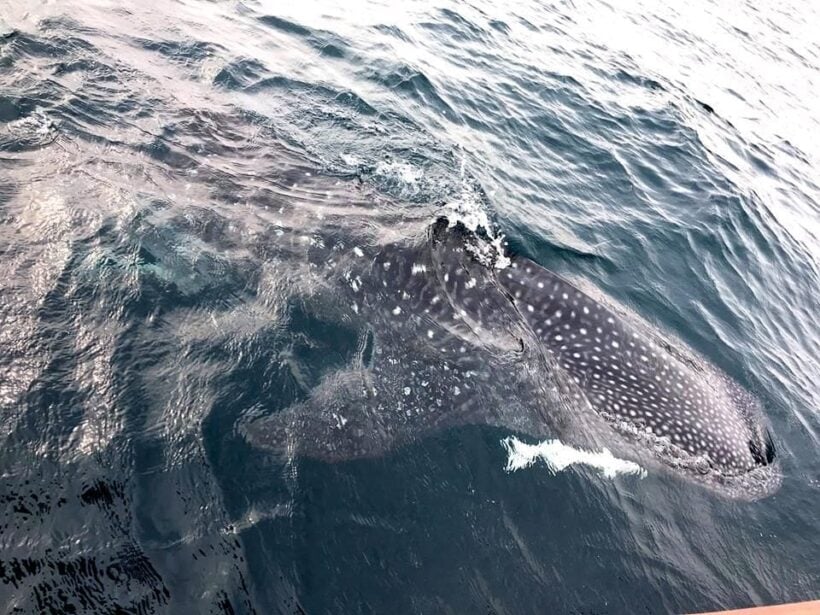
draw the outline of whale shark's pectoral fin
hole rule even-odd
[[[347,459],[380,456],[393,446],[397,435],[384,410],[380,405],[371,382],[371,374],[365,369],[339,370],[327,377],[311,393],[308,399],[264,418],[247,423],[242,429],[248,442],[263,449],[270,450],[289,458],[303,456],[332,461]]]
[[[272,415],[246,424],[242,430],[249,444],[279,453],[288,458],[308,457],[330,462],[380,456],[427,433],[439,431],[448,427],[475,421],[475,414],[468,411],[468,407],[478,408],[468,385],[453,386],[460,403],[454,404],[452,389],[449,396],[438,386],[434,373],[441,367],[429,363],[423,364],[417,361],[403,362],[392,356],[375,367],[340,370],[329,375],[312,391],[307,399]]]

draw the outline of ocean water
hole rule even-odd
[[[0,611],[12,613],[681,613],[820,597],[820,228],[820,57],[819,12],[814,3],[540,2],[333,2],[209,1],[0,1]],[[411,238],[441,215],[484,229],[489,247],[522,254],[645,320],[718,367],[761,400],[775,444],[782,486],[763,499],[739,500],[617,457],[477,422],[427,433],[402,446],[370,458],[333,462],[277,454],[249,443],[245,425],[299,403],[362,348],[349,314],[323,292],[330,244],[362,249]]]

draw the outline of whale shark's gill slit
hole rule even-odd
[[[361,365],[365,368],[370,368],[372,366],[375,344],[375,338],[372,329],[368,328],[362,337],[360,343],[360,348],[359,352]]]
[[[515,306],[516,304],[516,300],[512,293],[511,293],[507,290],[503,288],[502,287],[502,291],[503,295],[507,298],[511,305]]]
[[[671,356],[685,364],[693,370],[702,374],[705,373],[705,369],[697,362],[679,350],[673,347],[670,343],[665,340],[659,339],[655,339],[657,345]]]

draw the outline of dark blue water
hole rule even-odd
[[[131,4],[67,0],[61,3],[0,3],[0,605],[4,612],[147,613],[653,613],[695,611],[820,597],[820,332],[820,220],[817,9],[808,2],[784,6],[577,2],[499,6],[486,2],[299,4],[195,1]],[[327,286],[330,244],[370,247],[410,238],[441,214],[489,229],[490,237],[646,320],[724,371],[761,400],[773,434],[782,486],[764,499],[737,500],[662,471],[610,478],[582,464],[553,473],[543,462],[512,473],[502,441],[512,433],[481,422],[429,433],[383,455],[335,463],[278,455],[248,443],[243,425],[299,403],[356,354],[361,342],[348,312],[335,310]]]

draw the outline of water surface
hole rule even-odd
[[[595,613],[678,612],[817,598],[820,590],[820,416],[820,334],[820,221],[817,9],[810,3],[787,4],[526,2],[508,8],[488,2],[432,0],[398,9],[393,3],[149,2],[0,3],[0,604],[8,612],[376,613],[391,612]],[[571,466],[555,474],[543,463],[511,472],[503,440],[521,435],[485,425],[449,429],[372,459],[336,463],[282,458],[248,444],[241,426],[300,402],[331,371],[355,355],[360,340],[343,316],[316,309],[324,299],[311,248],[319,242],[392,242],[414,234],[442,214],[489,227],[499,242],[645,318],[719,367],[763,401],[784,480],[776,494],[753,502],[735,501],[659,472],[605,477],[593,467]]]

